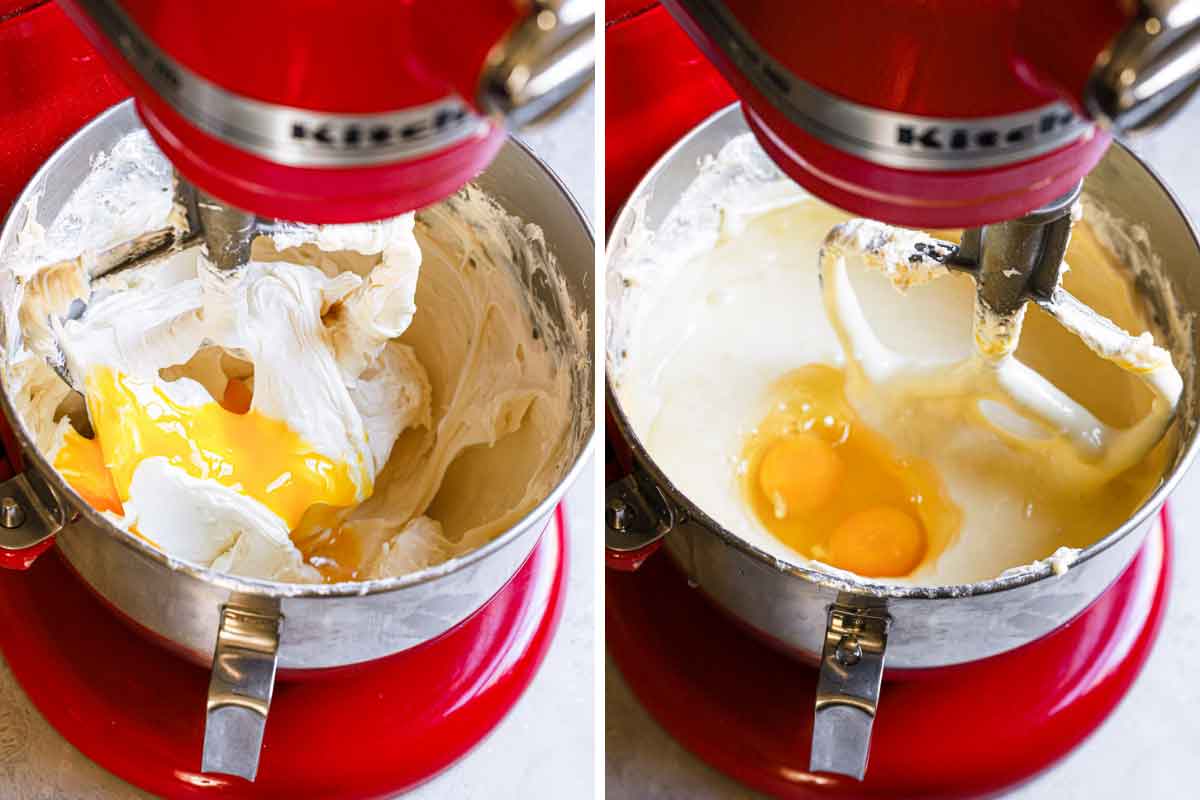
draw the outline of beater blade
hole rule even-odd
[[[1155,344],[1151,334],[1132,335],[1078,300],[1059,284],[1078,190],[1020,219],[965,232],[961,245],[865,219],[854,219],[831,229],[820,250],[820,265],[825,309],[846,355],[848,367],[879,392],[904,400],[955,398],[970,402],[970,416],[1017,446],[1039,449],[1062,441],[1095,482],[1104,482],[1140,461],[1165,434],[1172,421],[1182,390],[1182,379],[1166,350]],[[899,291],[942,277],[952,269],[969,273],[977,283],[972,354],[955,362],[930,362],[901,354],[877,338],[851,286],[845,263],[847,255],[857,256],[869,267],[881,270]],[[1028,300],[1034,302],[1085,343],[1092,352],[1140,378],[1155,396],[1149,414],[1127,428],[1112,428],[1015,356]],[[1033,437],[994,420],[979,404],[991,400],[1051,434],[1046,438]]]
[[[234,278],[239,268],[249,262],[251,245],[257,236],[285,232],[293,239],[314,241],[323,227],[263,218],[231,206],[201,191],[176,172],[173,177],[173,211],[162,227],[145,232],[131,239],[115,243],[96,253],[84,253],[73,260],[56,266],[80,276],[72,299],[65,305],[65,313],[50,318],[48,328],[54,343],[45,361],[73,390],[80,391],[72,374],[61,341],[62,327],[67,321],[80,319],[86,311],[90,295],[87,285],[101,278],[130,270],[145,268],[181,251],[203,245],[206,253],[205,266],[225,278]]]

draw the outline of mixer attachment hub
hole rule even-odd
[[[946,259],[945,264],[954,269],[972,274],[977,284],[977,316],[993,324],[977,326],[977,342],[982,353],[991,357],[1012,354],[1018,342],[1025,303],[1031,299],[1049,300],[1058,288],[1072,224],[1072,215],[1082,188],[1081,183],[1052,202],[1021,217],[965,231],[958,252]]]
[[[1072,211],[1080,196],[1082,184],[1052,202],[1021,217],[965,231],[957,254],[947,259],[946,264],[952,268],[973,273],[979,286],[979,298],[993,313],[1004,315],[1013,313],[1033,296],[1049,298],[1058,285],[1072,225]]]
[[[209,260],[218,270],[225,271],[236,269],[249,261],[251,244],[258,232],[256,216],[228,205],[202,192],[196,192],[196,211]]]

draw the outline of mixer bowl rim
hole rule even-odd
[[[1047,556],[1042,561],[1020,566],[993,578],[972,583],[919,586],[858,579],[800,564],[772,555],[728,530],[706,513],[675,485],[650,455],[638,436],[623,409],[612,381],[611,355],[607,339],[604,344],[606,404],[621,435],[632,451],[637,462],[666,494],[682,515],[675,523],[695,522],[730,546],[774,570],[833,590],[890,599],[933,600],[977,596],[1013,589],[1056,576]],[[658,178],[680,158],[683,151],[729,117],[741,111],[741,102],[735,101],[705,118],[668,149],[643,176],[626,200],[610,228],[605,255],[605,277],[618,240],[617,234],[629,226],[639,200],[651,193]],[[1133,532],[1154,515],[1185,474],[1200,450],[1200,435],[1195,435],[1187,445],[1171,472],[1121,526],[1080,551],[1068,568],[1073,570]],[[1114,138],[1112,144],[1148,173],[1182,220],[1196,248],[1200,251],[1200,233],[1175,195],[1157,172],[1128,147]],[[740,130],[735,135],[752,132],[740,114]],[[715,149],[710,148],[706,154],[715,156]]]
[[[25,471],[32,470],[47,482],[57,496],[69,526],[81,516],[106,535],[114,536],[141,555],[170,569],[219,588],[242,594],[290,599],[361,596],[395,591],[434,581],[475,564],[519,538],[535,521],[549,516],[585,466],[597,440],[594,419],[589,419],[573,461],[548,496],[501,534],[477,548],[439,564],[395,577],[330,584],[285,583],[227,574],[168,555],[108,521],[72,489],[40,452],[8,395],[6,381],[0,380],[0,407],[18,442]],[[111,125],[123,129],[121,136],[145,127],[136,113],[133,98],[111,105],[76,131],[38,168],[13,203],[0,225],[0,255],[15,234],[16,215],[40,192],[47,175],[72,148],[80,146],[102,126]],[[544,172],[582,225],[594,248],[595,237],[591,222],[561,178],[515,135],[508,134],[503,148],[514,147]],[[595,370],[594,344],[589,353]],[[582,311],[591,315],[592,307]]]

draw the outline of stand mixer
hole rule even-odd
[[[537,119],[584,87],[592,73],[590,3],[472,2],[463,22],[430,3],[353,3],[331,18],[326,4],[263,3],[214,6],[144,2],[85,2],[60,4],[135,94],[138,122],[131,103],[113,107],[91,122],[40,171],[9,217],[10,229],[32,212],[31,195],[50,213],[71,187],[65,172],[113,146],[112,137],[144,125],[175,169],[174,192],[180,223],[98,253],[92,276],[147,263],[174,250],[204,244],[216,269],[230,270],[245,262],[253,235],[270,229],[376,220],[436,203],[473,180],[495,194],[487,168],[501,176],[520,175],[529,182],[503,202],[515,214],[541,225],[567,263],[590,266],[592,246],[560,245],[558,222],[580,224],[576,209],[553,178],[531,166],[537,159],[505,135],[505,128]],[[378,635],[351,638],[383,645],[388,652],[366,653],[345,644],[322,647],[317,661],[289,663],[288,648],[303,638],[304,620],[348,632],[346,624],[331,625],[333,613],[366,623],[388,617],[406,628],[404,611],[378,616],[337,606],[416,602],[400,583],[340,597],[304,598],[295,587],[229,589],[154,558],[118,556],[97,572],[112,576],[118,598],[76,563],[75,568],[103,599],[161,639],[200,638],[181,647],[195,662],[212,663],[201,771],[255,779],[276,670],[306,672],[372,661],[436,638],[475,612],[526,562],[535,569],[540,560],[527,558],[559,493],[531,520],[522,522],[480,557],[493,564],[467,581],[495,571],[496,586],[459,594],[470,605],[439,617],[438,629],[400,643]],[[53,75],[71,74],[103,89],[94,94],[68,81],[17,87],[63,100],[46,109],[70,120],[64,134],[127,94],[54,8],[40,6],[1,16],[15,48],[56,49],[72,64]],[[127,547],[89,527],[91,510],[57,505],[65,497],[20,474],[6,483],[10,513],[0,537],[0,566],[24,569],[56,538],[63,553],[77,537],[87,558],[101,558],[106,546]],[[190,596],[211,588],[203,608],[167,619],[180,606],[164,598],[168,588],[134,611],[127,605],[145,592],[146,577],[119,576],[121,570],[148,567],[175,585],[191,581]],[[6,455],[16,469],[37,470],[17,423],[3,426]],[[22,184],[59,143],[45,130],[48,149],[17,148],[14,173]],[[428,764],[414,758],[408,785],[452,761],[464,748],[443,747]],[[532,613],[556,620],[556,601],[545,599]],[[24,92],[14,92],[15,112],[37,107]],[[584,427],[590,428],[591,410],[579,410]]]
[[[969,227],[1017,218],[1070,192],[1106,151],[1110,129],[1137,130],[1162,120],[1194,91],[1200,67],[1191,45],[1200,28],[1200,9],[1185,0],[1143,2],[1127,15],[1129,3],[1074,0],[1047,8],[1037,2],[879,2],[868,8],[785,9],[766,0],[668,0],[664,5],[734,87],[745,103],[748,122],[761,144],[788,175],[814,193],[844,209],[890,223],[918,227]]]
[[[130,247],[119,264],[103,265],[109,270],[146,254],[190,243],[202,236],[213,264],[225,270],[247,260],[250,243],[264,219],[323,224],[359,222],[393,216],[437,201],[457,190],[491,161],[503,141],[505,125],[518,125],[545,115],[592,78],[592,14],[589,2],[481,0],[452,25],[437,3],[358,3],[331,17],[323,3],[225,4],[198,14],[192,6],[145,1],[65,0],[63,8],[134,92],[142,116],[155,141],[177,169],[176,202],[186,215],[186,230],[154,232]],[[279,36],[278,48],[263,37]]]
[[[798,13],[765,0],[668,0],[664,4],[742,96],[747,120],[762,146],[789,176],[822,198],[854,212],[902,226],[967,228],[963,248],[936,253],[933,246],[913,251],[908,260],[955,264],[977,281],[976,343],[981,351],[1008,354],[1014,351],[1026,300],[1033,299],[1057,317],[1059,305],[1076,303],[1058,285],[1079,183],[1108,147],[1110,130],[1137,130],[1161,121],[1180,106],[1200,83],[1200,5],[1186,0],[1140,3],[1131,17],[1120,2],[1038,3],[882,3],[874,10],[845,6]],[[813,770],[859,772],[856,758],[845,759],[845,721],[857,718],[867,739],[873,713],[846,716],[847,709],[861,709],[862,690],[851,671],[841,668],[823,672],[813,745]],[[842,638],[830,637],[824,658],[841,667]],[[1183,385],[1175,383],[1159,396],[1173,407]],[[846,42],[861,42],[875,57],[866,59]],[[1098,316],[1085,310],[1078,318],[1088,321]],[[1065,43],[1055,36],[1070,31]]]
[[[1200,77],[1195,41],[1200,4],[1181,2],[1127,4],[1114,2],[1022,3],[893,2],[820,8],[753,1],[664,0],[663,6],[718,69],[740,98],[746,123],[764,150],[786,175],[819,197],[843,209],[891,224],[925,228],[965,228],[961,246],[917,236],[881,225],[856,240],[835,228],[825,245],[874,260],[899,284],[905,270],[964,270],[976,280],[976,358],[1001,364],[1015,348],[1026,302],[1032,300],[1090,344],[1107,339],[1113,347],[1092,346],[1104,358],[1134,348],[1132,338],[1074,301],[1058,284],[1080,182],[1105,155],[1112,130],[1141,130],[1169,116],[1192,94]],[[821,659],[809,771],[864,777],[885,655],[897,627],[873,592],[857,598],[850,586],[822,607],[828,616],[816,653]],[[695,583],[740,621],[806,656],[814,649],[806,636],[779,636],[782,612],[750,610],[751,594],[760,599],[790,583],[741,559],[720,555],[689,533],[672,553]],[[622,543],[623,536],[636,530],[643,546],[677,527],[719,527],[680,500],[669,480],[651,466],[652,488],[631,478],[609,485],[609,564],[636,569],[648,551]],[[653,203],[653,185],[679,181],[675,165],[691,153],[681,142],[634,193],[634,200]],[[649,459],[617,405],[614,426],[643,467]],[[1183,388],[1177,375],[1155,389],[1169,420]],[[1031,416],[1062,433],[1079,406],[1058,418],[1048,405]],[[857,358],[879,342],[849,341],[842,336],[843,349]],[[805,601],[788,589],[779,593],[785,607],[807,612]],[[613,243],[630,230],[628,210],[614,225]],[[728,128],[726,120],[713,116],[703,128]],[[730,578],[734,560],[747,577]],[[839,305],[826,288],[826,308]]]

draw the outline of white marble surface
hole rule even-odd
[[[1084,744],[1048,773],[1006,796],[1019,800],[1104,800],[1135,797],[1162,798],[1200,796],[1194,771],[1200,740],[1200,682],[1196,678],[1200,654],[1200,588],[1192,578],[1200,569],[1200,471],[1199,467],[1186,476],[1171,500],[1175,530],[1175,573],[1165,625],[1145,670],[1116,711]],[[638,704],[610,661],[606,669],[606,795],[610,798],[667,799],[749,798],[757,796],[705,766],[666,735]],[[1195,143],[1200,141],[1200,103],[1195,103],[1164,129],[1132,142],[1134,149],[1146,157],[1182,201],[1192,218],[1200,220],[1200,168]]]
[[[494,731],[460,762],[407,796],[427,800],[442,798],[469,800],[500,797],[590,799],[594,794],[595,711],[594,706],[594,559],[596,551],[593,460],[567,496],[566,507],[570,532],[567,593],[561,624],[542,667],[524,696]],[[52,729],[29,703],[0,656],[0,800],[130,800],[150,797],[92,764]],[[526,132],[522,137],[564,180],[589,216],[594,208],[594,92],[588,90],[569,110]]]

